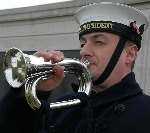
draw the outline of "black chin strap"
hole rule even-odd
[[[104,71],[96,81],[93,81],[93,85],[97,85],[103,83],[109,76],[113,70],[119,59],[124,48],[126,41],[126,39],[122,37],[120,37],[120,39],[114,52],[107,66]]]

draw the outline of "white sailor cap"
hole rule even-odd
[[[80,36],[82,36],[84,34],[99,31],[109,32],[117,34],[126,38],[131,41],[132,41],[137,44],[137,45],[140,49],[141,45],[142,35],[145,29],[147,29],[148,25],[148,21],[146,17],[142,12],[137,9],[133,7],[122,4],[109,2],[100,2],[102,3],[97,3],[88,5],[81,8],[76,12],[75,17],[80,26],[79,35]]]

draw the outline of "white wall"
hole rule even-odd
[[[56,18],[55,18],[43,20],[34,20],[23,22],[15,22],[10,23],[0,24],[0,50],[2,51],[14,46],[19,48],[23,50],[30,50],[49,49],[78,49],[79,47],[77,31],[77,25],[71,16],[66,17]]]
[[[78,33],[78,28],[77,24],[74,20],[73,15],[74,11],[77,9],[75,5],[68,2],[64,2],[67,4],[61,3],[63,4],[56,4],[40,6],[24,8],[19,9],[5,10],[0,12],[0,51],[3,51],[11,47],[17,47],[23,50],[35,50],[44,49],[42,50],[49,49],[66,49],[64,50],[73,49],[79,49],[78,36],[77,31]]]

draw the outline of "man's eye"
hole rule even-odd
[[[101,41],[95,41],[95,44],[98,45],[103,45],[105,43]]]

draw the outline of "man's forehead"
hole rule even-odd
[[[93,33],[88,33],[83,35],[83,36],[80,37],[80,41],[82,39],[88,39],[89,38],[93,39],[96,38],[94,39],[99,38],[106,38],[107,39],[109,37],[117,36],[112,33],[104,32],[91,32]]]

